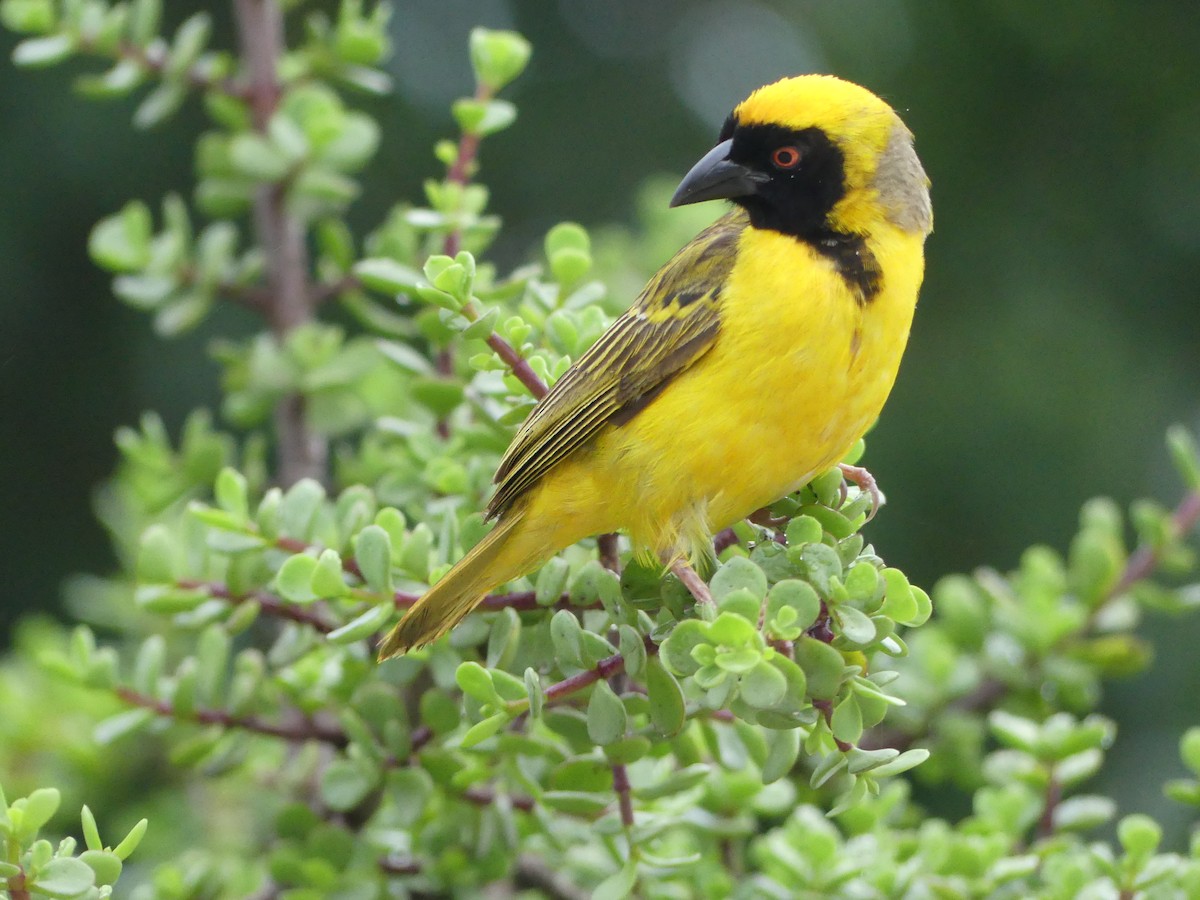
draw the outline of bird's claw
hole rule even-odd
[[[865,521],[870,522],[875,516],[878,511],[886,502],[886,497],[879,488],[874,477],[866,468],[843,463],[838,466],[845,480],[853,483],[864,493],[869,495],[871,499],[871,506]]]

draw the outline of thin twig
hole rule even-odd
[[[1054,834],[1055,826],[1055,812],[1062,799],[1062,785],[1057,779],[1052,768],[1049,774],[1045,790],[1045,797],[1044,808],[1037,825],[1036,834],[1041,838],[1049,838]]]
[[[508,367],[515,377],[524,385],[531,395],[540,400],[548,393],[548,388],[531,368],[524,357],[497,333],[493,332],[484,340]]]
[[[614,791],[617,796],[622,824],[627,834],[635,823],[630,784],[627,769],[624,763],[614,762],[611,766]]]
[[[615,532],[598,535],[597,542],[600,563],[607,569],[619,575],[621,571],[618,536]]]
[[[1150,575],[1161,559],[1162,548],[1156,544],[1146,543],[1138,547],[1130,556],[1120,577],[1106,596],[1100,607],[1128,590],[1134,584]],[[1171,516],[1171,526],[1174,532],[1173,537],[1177,539],[1187,534],[1200,520],[1200,491],[1193,491],[1184,497]]]
[[[701,605],[714,603],[708,586],[690,564],[684,559],[679,559],[672,562],[669,567],[671,572],[676,575],[692,595],[696,602]]]
[[[471,787],[463,792],[462,797],[472,803],[483,806],[490,805],[496,801],[497,795],[494,789],[483,787]],[[523,795],[508,795],[508,799],[514,808],[528,812],[535,808],[536,802],[533,798]]]
[[[531,888],[540,892],[551,900],[588,900],[591,896],[590,892],[574,884],[561,873],[550,866],[541,858],[532,854],[522,854],[517,858],[515,878],[516,887]]]
[[[408,857],[389,856],[379,859],[378,864],[380,870],[387,874],[401,876],[418,874],[421,870],[421,866],[415,859]]]
[[[258,186],[253,203],[254,235],[264,252],[269,296],[263,313],[277,338],[282,339],[298,327],[312,320],[305,227],[286,211],[286,185],[275,183]],[[256,131],[265,133],[284,90],[278,79],[277,68],[285,50],[283,14],[278,0],[234,0],[234,9],[242,62],[247,73],[247,95]],[[323,482],[326,476],[328,449],[325,439],[309,426],[304,395],[296,393],[281,398],[275,409],[279,482],[288,486],[307,476]]]
[[[30,900],[31,895],[26,886],[26,875],[23,870],[7,878],[7,890],[11,900]]]
[[[340,749],[350,744],[347,735],[337,727],[326,725],[305,716],[290,726],[268,722],[259,717],[248,715],[240,716],[221,709],[196,709],[182,715],[172,703],[139,692],[124,686],[118,686],[114,692],[125,703],[150,710],[163,717],[245,730],[293,742],[318,741]]]
[[[84,37],[78,41],[76,48],[79,52],[91,54],[108,60],[133,62],[145,73],[157,77],[162,76],[169,60],[169,46],[165,43],[155,43],[143,47],[128,41],[122,41],[110,50],[99,46],[95,40]],[[248,91],[232,79],[225,77],[219,78],[212,75],[210,67],[201,62],[196,62],[183,73],[183,79],[193,88],[204,91],[218,90],[232,97],[246,99]]]
[[[624,672],[625,658],[619,653],[604,659],[597,663],[593,668],[580,672],[552,685],[546,689],[544,696],[546,704],[558,702],[602,679],[607,679]],[[647,636],[642,639],[647,652],[654,655],[660,647]]]
[[[270,615],[307,625],[324,634],[331,632],[338,626],[326,620],[312,609],[296,604],[289,603],[265,590],[258,590],[241,593],[235,593],[224,583],[212,581],[201,581],[184,579],[177,582],[178,587],[185,590],[200,590],[214,598],[226,600],[235,605],[252,601],[258,603],[261,609]]]

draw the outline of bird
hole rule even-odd
[[[729,113],[712,148],[686,173],[669,204],[674,207],[710,200],[728,200],[731,208],[676,253],[650,280],[632,305],[568,368],[526,418],[499,464],[486,516],[495,526],[411,607],[380,644],[380,660],[423,646],[448,632],[498,586],[533,571],[566,547],[590,536],[623,531],[637,552],[663,562],[701,564],[712,555],[712,535],[795,490],[838,463],[878,417],[898,374],[924,273],[924,245],[933,225],[929,180],[916,153],[913,135],[890,105],[867,89],[828,74],[787,77],[755,90]]]

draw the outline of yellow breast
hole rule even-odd
[[[533,503],[564,527],[581,535],[626,528],[637,545],[654,552],[692,552],[713,533],[794,489],[837,462],[877,417],[893,385],[909,332],[923,267],[922,237],[885,226],[873,235],[870,246],[884,274],[879,293],[862,303],[830,261],[804,243],[775,232],[747,229],[739,242],[738,261],[721,296],[721,331],[712,349],[673,381],[643,412],[624,425],[604,430],[592,448],[563,463],[546,481]]]

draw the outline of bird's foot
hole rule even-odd
[[[870,522],[875,516],[878,511],[886,502],[886,498],[878,486],[874,477],[866,468],[842,463],[839,468],[845,480],[854,483],[861,491],[870,496],[871,500],[871,506],[865,522]]]
[[[713,599],[709,587],[700,576],[685,559],[679,559],[670,563],[669,567],[671,572],[676,575],[692,595],[698,604],[713,604]]]

